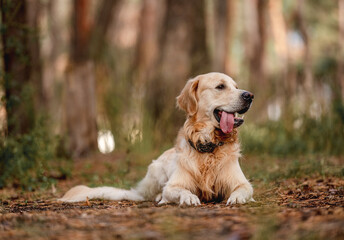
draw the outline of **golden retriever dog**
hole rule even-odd
[[[60,200],[66,202],[84,201],[88,199],[129,200],[137,201],[154,200],[160,204],[169,203],[176,203],[182,205],[200,205],[201,201],[206,202],[227,200],[227,204],[243,204],[249,201],[253,201],[253,188],[242,172],[238,161],[240,156],[240,144],[238,140],[237,129],[244,121],[238,114],[243,114],[250,108],[254,95],[247,91],[238,89],[236,82],[227,75],[220,73],[208,73],[189,80],[180,94],[177,98],[177,104],[180,109],[186,112],[187,118],[184,125],[179,132],[175,147],[166,151],[149,165],[147,174],[134,189],[129,190],[107,187],[90,188],[85,186],[77,186],[69,190]]]

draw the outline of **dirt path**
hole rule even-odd
[[[229,207],[224,204],[203,204],[198,207],[181,208],[175,205],[159,206],[151,202],[132,203],[134,202],[91,201],[74,204],[67,204],[45,199],[52,199],[51,193],[39,197],[25,195],[12,197],[1,201],[0,210],[0,239],[142,239],[300,239],[344,239],[344,180],[337,178],[316,178],[312,179],[291,179],[284,181],[273,187],[257,187],[255,197],[257,202],[240,206],[233,206]]]

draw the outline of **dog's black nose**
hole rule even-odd
[[[243,95],[241,95],[244,100],[248,102],[252,102],[253,98],[254,100],[254,95],[250,92],[246,91],[241,94]]]

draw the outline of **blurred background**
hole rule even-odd
[[[175,108],[175,99],[188,79],[200,74],[215,71],[226,73],[236,80],[240,88],[249,90],[255,94],[255,100],[251,109],[245,116],[245,124],[239,129],[244,155],[265,159],[267,155],[283,159],[298,156],[316,156],[315,160],[334,157],[342,159],[344,150],[344,0],[323,1],[311,0],[141,0],[1,0],[0,48],[1,52],[0,67],[1,86],[0,91],[0,188],[7,186],[20,186],[32,188],[39,183],[67,177],[77,170],[70,167],[71,161],[102,154],[120,162],[125,162],[125,170],[141,162],[144,167],[163,150],[172,146],[178,130],[184,122],[185,114]]]

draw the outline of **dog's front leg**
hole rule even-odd
[[[180,205],[184,205],[189,206],[193,205],[195,206],[200,205],[200,201],[199,198],[188,190],[181,187],[175,186],[169,186],[165,188],[164,189],[162,196],[162,200],[158,203],[160,204],[169,203],[176,203]]]
[[[228,170],[224,172],[226,172],[226,176],[222,176],[223,179],[225,183],[228,187],[231,193],[227,201],[227,205],[230,204],[242,204],[246,203],[250,201],[254,201],[253,197],[252,199],[253,193],[253,188],[244,175],[241,169],[239,164],[238,159],[237,159],[230,163],[230,166],[227,167]]]
[[[186,172],[183,172],[179,170],[176,170],[171,177],[164,188],[162,194],[162,200],[158,203],[161,204],[172,202],[170,203],[176,203],[180,205],[185,205],[189,206],[193,205],[195,206],[200,205],[200,201],[198,197],[194,194],[193,195],[192,190],[196,187],[194,186],[193,185],[193,180],[190,175]]]
[[[227,201],[227,205],[232,204],[243,204],[254,200],[252,197],[253,193],[253,189],[251,185],[247,182],[240,185],[233,191]]]

